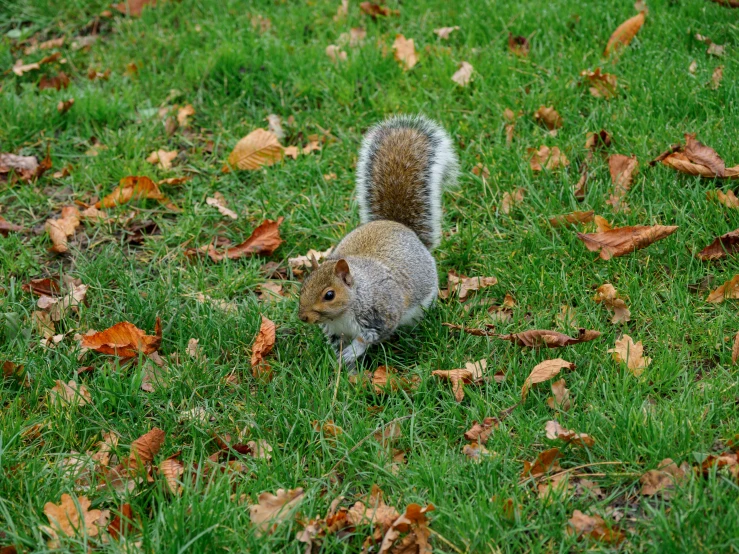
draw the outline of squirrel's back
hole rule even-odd
[[[363,140],[357,168],[357,193],[362,223],[378,220],[390,220],[400,223],[413,230],[428,249],[438,246],[441,236],[441,197],[444,187],[455,183],[458,169],[458,161],[449,135],[436,123],[420,115],[412,116],[395,116],[370,129]]]

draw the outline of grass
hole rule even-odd
[[[39,232],[0,237],[0,359],[25,364],[31,387],[9,378],[1,382],[0,473],[0,542],[28,551],[46,551],[44,504],[72,492],[90,497],[94,508],[113,509],[128,501],[139,518],[136,537],[146,552],[303,551],[294,538],[300,526],[290,520],[268,536],[256,536],[246,507],[263,491],[304,486],[307,495],[299,510],[307,518],[323,515],[337,494],[353,502],[377,483],[393,506],[434,503],[432,545],[440,552],[575,552],[587,550],[645,552],[736,552],[739,548],[739,488],[729,474],[693,475],[668,498],[639,496],[639,476],[667,457],[694,465],[739,433],[736,368],[731,365],[731,338],[739,327],[735,303],[711,304],[688,287],[713,274],[718,285],[739,272],[737,257],[706,264],[692,256],[715,237],[739,227],[738,213],[706,199],[706,192],[731,184],[704,180],[645,163],[689,131],[718,151],[730,166],[739,163],[739,72],[737,12],[708,1],[653,0],[644,28],[616,62],[601,60],[604,44],[617,25],[635,13],[630,2],[541,1],[389,2],[401,15],[372,22],[352,1],[347,19],[333,21],[339,2],[182,0],[147,9],[139,19],[120,16],[98,20],[99,39],[88,51],[70,48],[75,36],[85,35],[105,1],[0,0],[0,121],[0,151],[43,156],[48,144],[56,171],[71,163],[71,175],[57,179],[50,172],[34,183],[0,184],[2,216]],[[456,137],[463,170],[459,188],[445,195],[445,239],[436,253],[440,274],[495,275],[500,283],[474,297],[501,302],[507,292],[517,299],[512,322],[497,326],[502,333],[538,328],[564,330],[555,318],[563,305],[575,307],[578,325],[603,332],[601,339],[555,351],[527,350],[499,340],[455,334],[441,322],[485,323],[485,310],[468,315],[457,301],[437,303],[420,326],[371,351],[361,364],[367,371],[385,363],[422,380],[417,391],[378,395],[341,377],[334,401],[335,362],[318,329],[299,324],[296,296],[265,304],[254,295],[265,259],[187,260],[183,245],[200,247],[219,235],[240,243],[263,218],[286,217],[281,229],[285,242],[270,259],[281,263],[312,248],[326,249],[359,223],[352,197],[354,164],[363,130],[389,114],[421,111],[436,118]],[[103,432],[115,430],[126,445],[155,426],[167,432],[157,462],[181,450],[181,460],[200,464],[217,449],[211,434],[247,431],[250,439],[266,439],[274,449],[271,463],[246,458],[247,473],[200,477],[173,498],[160,478],[125,494],[76,485],[63,463],[69,453],[91,451]],[[182,174],[194,177],[183,187],[164,189],[183,211],[175,214],[154,203],[137,203],[110,210],[155,222],[160,231],[136,246],[117,224],[82,225],[67,257],[53,256],[42,224],[65,205],[104,196],[126,175],[148,175],[156,179]],[[157,315],[164,321],[163,357],[180,356],[166,372],[167,385],[149,393],[140,389],[147,360],[122,369],[94,352],[79,362],[73,334],[126,320],[151,333]],[[550,446],[543,427],[550,418],[597,439],[593,448],[563,447],[562,467],[594,474],[602,497],[565,493],[549,504],[539,499],[533,483],[520,483],[522,464]],[[618,225],[651,224],[679,225],[676,234],[639,252],[605,262],[586,250],[571,230],[550,228],[545,217],[589,208]],[[327,129],[336,138],[319,152],[254,172],[221,173],[220,167],[233,145],[272,113],[295,118],[284,144],[305,145],[308,135]],[[488,440],[492,457],[474,465],[461,454],[465,429],[517,402],[525,377],[538,362],[560,355],[578,366],[564,375],[574,401],[569,413],[555,413],[546,405],[549,384],[537,385]],[[20,289],[28,279],[62,272],[89,285],[88,304],[56,326],[66,337],[54,350],[42,347],[30,321],[36,298]],[[637,155],[641,165],[628,199],[632,211],[615,214],[605,202],[611,187],[607,163],[596,156],[586,198],[580,204],[571,194],[587,133],[603,128],[613,135],[612,152]],[[65,37],[63,69],[73,80],[67,90],[38,90],[39,75],[59,71],[58,65],[17,77],[9,69],[22,54],[22,39]],[[483,357],[507,379],[467,388],[464,402],[456,403],[449,385],[430,377],[431,370],[456,368]],[[255,383],[249,368],[250,347],[262,313],[278,323],[271,384]],[[567,535],[567,521],[576,509],[600,515],[628,532],[620,548]],[[606,352],[624,332],[641,341],[653,362],[639,379],[621,367]],[[407,462],[396,474],[389,470],[389,456],[374,439],[357,444],[379,426],[409,414],[396,447],[405,450]],[[624,326],[611,325],[607,311],[592,301],[595,287],[610,281],[628,300],[633,320]],[[91,406],[61,409],[47,402],[47,392],[57,379],[84,382],[92,394]],[[526,147],[558,145],[573,163],[568,170],[535,175],[529,170]],[[599,67],[619,78],[619,96],[609,101],[593,98],[580,83],[580,71]],[[168,135],[156,112],[160,106],[187,103],[195,107],[191,130]],[[348,61],[334,66],[323,50],[357,25],[368,29],[364,47],[347,49]],[[421,62],[405,73],[387,51],[398,32],[415,39]],[[555,106],[565,125],[551,138],[531,115],[542,104]],[[183,150],[174,170],[165,172],[144,161],[152,149]],[[359,552],[364,533],[343,539],[328,537],[321,552]],[[506,48],[508,33],[531,37],[530,57],[516,58]],[[503,194],[524,187],[526,201],[507,215],[495,209]],[[449,79],[463,59],[476,68],[471,86],[462,89]],[[204,201],[218,190],[240,218],[228,221]],[[521,112],[512,146],[505,145],[505,108]],[[728,46],[725,58],[709,57],[695,32]],[[335,439],[314,431],[312,421],[333,421],[345,431]],[[198,292],[237,305],[235,313],[196,301]],[[204,358],[196,361],[184,354],[189,338],[198,338]],[[202,406],[209,416],[206,422],[183,420],[181,413]],[[257,13],[271,19],[272,29],[263,33],[250,24]],[[460,25],[447,42],[436,38],[433,28]],[[719,90],[706,85],[717,65],[725,66]],[[89,538],[65,540],[61,550],[82,551]],[[88,68],[112,70],[109,80],[87,80]],[[57,102],[73,97],[76,103],[66,115],[57,113]],[[479,162],[491,170],[485,182],[470,171]],[[23,435],[34,424],[45,425],[37,438]],[[88,157],[93,138],[108,148]],[[239,386],[224,380],[233,371],[241,377]],[[127,548],[115,542],[100,548],[113,552]],[[507,517],[506,498],[516,506],[513,518]],[[75,374],[81,365],[94,365],[92,373]],[[136,76],[125,73],[131,61],[139,68]],[[27,63],[45,54],[22,56]]]

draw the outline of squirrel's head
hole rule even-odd
[[[301,288],[299,304],[299,318],[303,321],[309,323],[322,323],[336,319],[344,313],[350,304],[353,283],[353,279],[345,259],[327,261],[313,270],[306,278]]]

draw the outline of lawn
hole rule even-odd
[[[103,1],[0,0],[0,152],[51,159],[52,167],[39,177],[0,172],[0,216],[24,229],[0,237],[0,364],[7,361],[0,387],[0,545],[2,552],[83,551],[138,552],[303,552],[296,536],[311,519],[324,518],[336,497],[345,509],[366,498],[376,484],[401,515],[410,504],[436,507],[428,514],[431,546],[437,552],[739,552],[739,494],[734,437],[739,433],[737,366],[732,364],[732,344],[739,327],[735,300],[708,303],[709,292],[739,273],[739,258],[729,255],[707,262],[695,255],[715,238],[739,228],[739,210],[716,200],[737,181],[697,177],[649,161],[692,132],[731,166],[739,164],[739,11],[708,0],[649,0],[645,23],[631,43],[606,59],[602,53],[614,29],[637,13],[631,2],[387,0],[393,13],[372,19],[352,0],[342,15],[339,0],[161,1],[136,16],[121,14]],[[454,294],[435,303],[420,325],[369,351],[356,378],[341,370],[319,330],[297,319],[300,278],[287,259],[330,248],[359,223],[353,195],[354,169],[362,134],[389,114],[417,112],[436,118],[453,136],[462,165],[458,187],[444,194],[444,239],[435,252],[444,289],[448,273],[498,279],[496,284],[471,293],[464,303]],[[548,217],[590,209],[616,227],[639,225],[678,226],[673,234],[633,253],[605,260],[587,249],[576,232],[594,232],[594,224],[554,227]],[[191,179],[160,187],[167,200],[139,199],[105,208],[105,219],[88,218],[70,235],[66,254],[55,253],[45,225],[69,205],[82,210],[109,194],[127,176]],[[222,170],[238,139],[267,124],[272,113],[282,120],[282,145],[313,150],[255,170]],[[77,336],[127,321],[151,335],[161,319],[159,356],[120,357],[82,350]],[[39,325],[39,297],[22,286],[42,277],[73,279],[87,287],[84,303],[60,313],[52,331]],[[132,521],[112,536],[102,519],[50,537],[47,502],[59,505],[66,493],[113,520],[128,503]],[[489,323],[501,334],[543,329],[577,335],[579,327],[602,333],[594,340],[557,349],[526,348],[493,336],[474,336],[441,324],[480,328]],[[279,220],[283,243],[271,254],[216,261],[187,249],[241,244],[263,220]],[[535,365],[555,357],[575,365],[562,371],[572,406],[548,405],[551,381],[534,385],[520,404],[522,385]],[[313,552],[361,552],[365,538],[388,527],[377,518],[316,537]],[[263,528],[251,521],[260,493],[303,488],[296,506]],[[640,164],[621,207],[607,202],[614,189],[607,159],[610,154],[634,155]],[[270,375],[253,375],[250,356],[263,316],[277,325]],[[450,384],[431,374],[487,359],[482,382],[466,385],[459,403]],[[640,478],[669,457],[686,472],[666,489],[647,496]],[[154,429],[162,430],[165,439],[149,464],[125,467],[133,441]],[[624,334],[641,343],[650,364],[633,372],[608,352]],[[465,455],[465,431],[489,416],[500,418],[477,461]],[[598,286],[611,283],[631,311],[630,321],[614,324],[608,308],[594,300]],[[527,148],[558,147],[570,164],[533,172]],[[599,69],[618,78],[613,98],[595,97],[581,72]],[[397,33],[414,40],[419,62],[409,70],[392,56]],[[395,367],[403,386],[376,389],[362,376],[383,366]],[[549,473],[523,475],[524,465],[555,446],[562,456]],[[546,438],[549,420],[593,438],[592,446]],[[605,530],[578,534],[569,521],[577,511],[604,519]],[[64,401],[49,392],[59,381],[88,389],[89,401]],[[563,120],[555,134],[533,116],[541,106],[553,107]],[[586,148],[587,134],[607,130],[612,143],[601,151]],[[168,170],[146,159],[158,150],[178,153]],[[508,35],[528,37],[528,56],[509,50]],[[465,87],[451,80],[463,61],[475,68]],[[36,69],[12,71],[18,59],[27,64],[61,53]],[[573,194],[584,164],[589,176],[584,198]],[[236,220],[207,203],[219,192]],[[64,71],[68,87],[38,86]],[[363,40],[351,45],[352,28],[367,30]],[[506,109],[516,118],[511,141],[508,137]],[[194,113],[176,123],[179,110],[189,104]],[[64,43],[44,50],[38,44],[62,37]],[[459,25],[445,40],[433,31]],[[508,294],[515,303],[507,311],[497,310]],[[333,61],[325,49],[332,44],[342,48]]]

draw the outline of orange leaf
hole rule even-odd
[[[626,46],[631,42],[643,25],[646,17],[644,11],[623,22],[612,34],[607,44],[604,52],[604,56],[608,56],[619,48]]]
[[[534,117],[538,122],[543,124],[547,129],[552,130],[561,128],[563,124],[563,120],[559,113],[552,107],[547,107],[543,105],[534,113]]]
[[[485,444],[495,428],[498,428],[499,422],[498,418],[492,417],[487,417],[480,423],[474,420],[471,428],[463,434],[466,440],[482,443],[480,444]]]
[[[543,347],[550,348],[562,347],[590,341],[600,336],[601,333],[595,330],[587,330],[581,327],[578,331],[578,336],[574,338],[560,332],[548,330],[530,330],[518,333],[502,335],[497,335],[497,337],[503,340],[507,340],[524,347],[537,348]]]
[[[739,275],[735,275],[731,280],[727,281],[709,294],[706,301],[710,303],[719,303],[726,299],[735,299],[739,298]]]
[[[664,238],[675,232],[679,228],[675,226],[668,226],[657,225],[653,226],[632,226],[612,229],[608,231],[587,234],[577,233],[578,238],[583,241],[589,251],[600,251],[600,257],[605,260],[615,257],[622,256],[648,246],[654,242]]]
[[[156,5],[157,0],[125,0],[117,4],[113,4],[112,7],[121,13],[125,15],[127,14],[131,16],[138,17],[140,16],[144,7],[148,5],[152,6]]]
[[[717,238],[709,245],[699,252],[696,256],[698,259],[705,261],[713,260],[722,258],[729,254],[733,254],[739,251],[739,229],[728,233]]]
[[[544,451],[539,454],[533,464],[527,461],[524,462],[524,466],[523,477],[530,475],[534,477],[539,477],[551,471],[561,471],[558,461],[562,456],[558,448],[555,447]]]
[[[574,510],[572,518],[568,520],[569,526],[567,530],[568,534],[574,534],[580,537],[588,537],[602,542],[609,543],[618,544],[623,541],[625,537],[623,533],[615,527],[608,527],[603,519],[599,516],[589,516],[584,514],[579,510]]]
[[[68,251],[68,237],[74,235],[76,229],[80,224],[80,214],[77,208],[73,206],[62,207],[61,218],[47,220],[45,227],[53,243],[51,250],[57,253],[64,253]]]
[[[276,340],[276,326],[274,322],[263,316],[261,318],[261,326],[252,346],[251,362],[251,366],[253,370],[264,362],[264,358],[274,347]]]
[[[546,360],[536,365],[524,382],[522,389],[522,399],[525,399],[531,386],[548,380],[559,374],[561,368],[566,368],[571,370],[575,368],[575,364],[569,362],[563,359],[557,358],[558,359]]]
[[[570,224],[583,224],[592,222],[594,217],[594,211],[578,211],[549,218],[550,224],[554,227],[564,226]]]
[[[462,369],[444,370],[436,370],[432,371],[432,375],[451,381],[454,394],[457,402],[461,402],[464,397],[464,393],[463,384],[477,383],[482,381],[482,374],[487,366],[487,360],[483,359],[473,363],[467,361],[466,367]]]
[[[392,46],[395,59],[400,63],[404,70],[412,69],[417,64],[418,60],[413,39],[407,39],[401,34],[397,34],[394,42]]]
[[[115,190],[94,205],[99,209],[103,207],[108,208],[127,203],[132,200],[147,199],[153,199],[162,202],[167,200],[156,185],[149,177],[143,176],[129,176],[122,178]]]
[[[133,533],[134,529],[133,518],[134,518],[132,508],[129,503],[124,503],[121,507],[119,512],[110,524],[107,529],[112,538],[116,540],[120,537],[125,537]]]
[[[160,318],[157,317],[154,336],[147,335],[140,329],[128,322],[121,322],[103,331],[81,337],[81,347],[92,349],[102,353],[116,355],[123,358],[136,357],[141,353],[145,355],[151,354],[159,348],[162,339]]]
[[[243,257],[249,257],[256,254],[261,255],[269,255],[273,253],[283,241],[280,236],[279,231],[279,226],[282,222],[284,218],[280,217],[276,222],[268,219],[261,223],[244,242],[236,246],[228,248],[223,252],[216,251],[214,245],[209,245],[208,254],[211,259],[216,262],[220,261],[226,258],[231,259],[235,259]]]
[[[165,437],[165,432],[158,428],[153,428],[152,430],[133,441],[131,445],[131,449],[128,460],[129,467],[136,467],[140,465],[145,465],[151,463],[163,444]]]
[[[595,445],[595,440],[587,434],[578,433],[564,428],[557,422],[553,420],[546,422],[546,427],[547,439],[554,440],[558,439],[579,446],[586,446],[591,447]]]
[[[277,137],[274,133],[259,128],[249,134],[238,142],[231,153],[228,158],[228,163],[231,167],[248,170],[256,170],[264,166],[270,166],[282,159],[283,155],[283,147],[281,146]]]
[[[554,170],[558,168],[568,166],[569,162],[565,155],[556,146],[550,149],[549,146],[541,145],[538,150],[534,148],[527,148],[527,152],[530,157],[530,165],[532,170],[536,172],[541,171],[544,169],[550,170]]]

